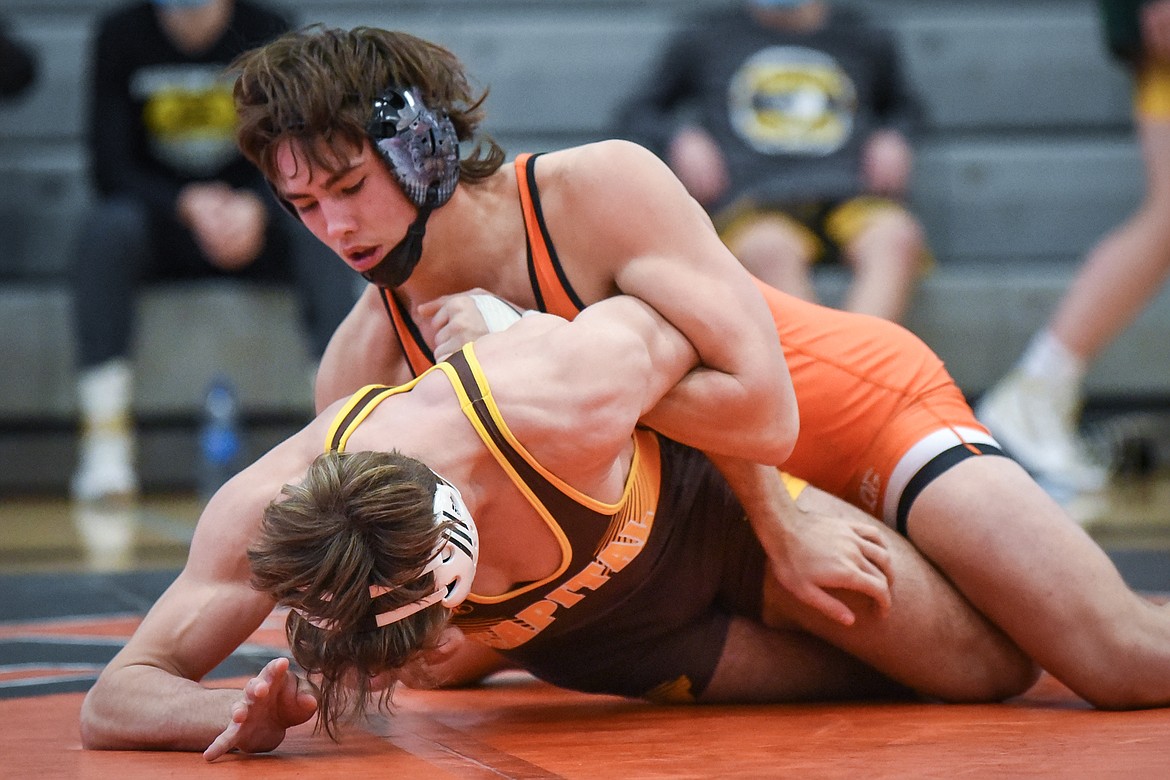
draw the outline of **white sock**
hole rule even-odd
[[[130,415],[132,395],[132,372],[128,361],[124,359],[114,359],[82,371],[78,380],[78,401],[83,423],[87,427],[99,429],[114,424],[124,424]]]
[[[1080,388],[1088,369],[1087,361],[1075,354],[1054,335],[1047,328],[1035,335],[1020,360],[1019,367],[1026,375],[1051,382],[1055,384]]]

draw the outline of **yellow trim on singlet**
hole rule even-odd
[[[326,451],[333,450],[332,443],[340,431],[337,451],[343,451],[351,435],[382,401],[391,396],[408,391],[436,369],[444,374],[459,400],[461,410],[489,452],[553,534],[561,551],[561,563],[550,576],[495,596],[488,596],[472,593],[467,598],[476,603],[491,604],[501,602],[547,584],[563,575],[572,562],[572,547],[566,535],[549,511],[491,440],[490,434],[476,415],[471,398],[453,366],[443,361],[404,385],[393,387],[368,385],[352,395],[335,416],[329,427],[325,444]],[[595,499],[577,490],[541,465],[517,439],[506,424],[493,396],[472,344],[468,344],[463,351],[473,375],[487,391],[483,397],[488,412],[499,432],[518,455],[555,488],[577,503],[599,514],[614,515],[621,511],[630,499],[642,459],[639,437],[635,436],[630,469],[620,500],[612,504]]]
[[[800,478],[783,471],[779,472],[782,481],[789,495],[793,500],[797,499],[800,495],[808,486],[808,482]]]
[[[511,447],[531,466],[560,491],[578,503],[598,513],[611,515],[620,511],[628,501],[633,483],[632,475],[636,473],[639,463],[639,449],[636,437],[633,457],[622,495],[616,503],[608,503],[595,499],[579,491],[548,470],[536,460],[512,433],[504,420],[488,384],[480,363],[475,355],[474,344],[468,344],[463,350],[473,374],[487,391],[483,398],[487,404],[492,418]],[[469,419],[474,417],[469,401],[464,413],[469,415]],[[473,424],[479,429],[478,419],[472,419]],[[495,452],[495,446],[488,446]],[[455,369],[450,368],[452,376]],[[462,388],[457,387],[457,392]]]
[[[430,370],[403,385],[391,387],[375,384],[366,385],[351,396],[335,416],[328,429],[324,447],[325,453],[335,450],[343,453],[350,437],[362,421],[387,397],[411,390]],[[347,424],[347,428],[342,434],[335,448],[333,443],[342,424]],[[348,419],[355,407],[364,401],[365,405],[352,420]],[[370,398],[366,397],[368,393],[381,387],[383,391]]]
[[[553,533],[561,549],[562,562],[550,576],[498,595],[488,596],[472,593],[467,598],[473,602],[487,604],[499,603],[545,585],[559,578],[568,568],[572,560],[571,543],[553,516],[490,439],[490,435],[475,413],[471,399],[452,366],[441,362],[437,367],[447,375],[460,401],[463,412],[493,457]],[[473,375],[486,390],[483,399],[489,413],[499,432],[518,455],[553,486],[572,500],[600,514],[612,515],[618,513],[630,499],[641,458],[640,448],[636,437],[629,473],[620,500],[612,504],[595,499],[579,491],[545,468],[516,438],[504,420],[474,350],[474,344],[468,344],[463,350]]]

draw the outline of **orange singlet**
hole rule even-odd
[[[1002,454],[997,443],[978,420],[939,358],[923,341],[900,325],[879,318],[836,310],[805,301],[757,282],[771,309],[793,382],[800,412],[800,434],[784,471],[857,506],[905,533],[906,516],[913,499],[932,479],[963,458],[983,454]],[[545,227],[534,173],[537,155],[519,154],[515,163],[528,240],[529,273],[540,309],[572,320],[585,306],[567,279]],[[430,352],[402,306],[387,306],[415,374],[428,368]]]

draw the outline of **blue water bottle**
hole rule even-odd
[[[199,481],[199,495],[204,503],[229,479],[238,471],[242,449],[242,435],[238,397],[229,377],[218,374],[209,385],[205,399],[199,439],[201,458]]]

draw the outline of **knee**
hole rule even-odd
[[[775,275],[760,273],[765,269],[777,270],[785,277],[807,273],[812,260],[811,252],[797,236],[780,220],[762,219],[741,230],[729,247],[743,265],[758,276],[768,278]]]
[[[965,634],[960,627],[952,633],[951,643],[938,654],[934,668],[934,690],[918,691],[948,703],[979,703],[998,702],[1024,693],[1036,683],[1041,673],[1038,664],[1004,634],[986,623],[982,628]]]
[[[855,242],[854,253],[860,264],[866,256],[880,256],[887,266],[886,271],[897,270],[911,274],[921,267],[923,256],[927,248],[927,235],[920,222],[907,212],[900,210],[890,210],[880,216],[866,232],[861,234]],[[861,251],[866,246],[882,251]]]
[[[995,703],[1023,694],[1037,682],[1041,673],[1041,668],[1019,650],[1012,652],[999,653],[983,656],[974,656],[958,679],[944,686],[943,690],[935,692],[936,697],[947,703]]]

